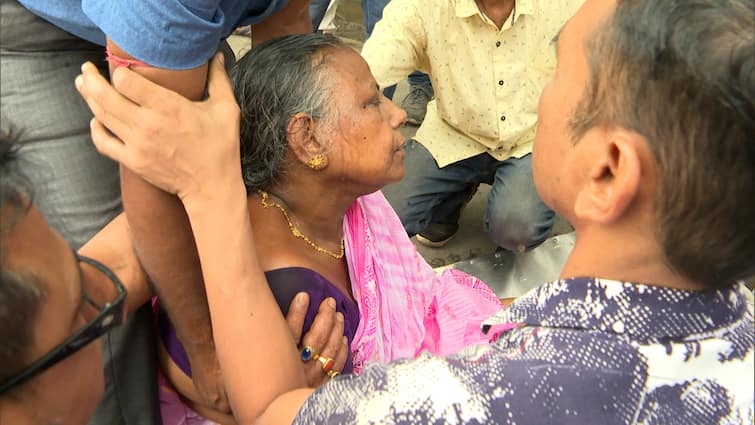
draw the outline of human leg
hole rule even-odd
[[[458,211],[468,197],[470,189],[478,185],[479,175],[475,166],[474,158],[439,168],[435,160],[426,148],[414,140],[408,140],[405,147],[406,154],[405,163],[411,165],[406,167],[405,175],[402,181],[388,188],[389,198],[401,221],[410,236],[423,232],[431,223],[455,223],[458,219]]]
[[[510,158],[500,163],[495,172],[489,197],[484,224],[485,229],[490,235],[494,242],[505,249],[517,252],[536,247],[546,239],[552,227],[555,213],[544,204],[536,192],[532,175],[531,159],[533,155],[529,154],[521,158]]]
[[[400,106],[407,112],[407,122],[416,125],[420,125],[423,121],[426,114],[428,102],[434,97],[434,91],[430,79],[428,75],[418,71],[414,71],[408,78],[409,86],[409,93],[402,101]]]
[[[312,21],[313,28],[314,32],[318,30],[321,23],[330,3],[330,0],[311,0],[310,5],[310,17]]]

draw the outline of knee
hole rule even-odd
[[[533,248],[541,244],[548,236],[553,225],[554,213],[544,205],[540,208],[524,208],[509,205],[496,208],[489,208],[485,220],[485,227],[492,240],[500,247],[513,252],[522,252]]]

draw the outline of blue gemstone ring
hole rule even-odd
[[[306,346],[306,345],[302,347],[300,352],[301,356],[301,361],[306,362],[315,358],[319,356],[315,353],[315,350],[310,346]]]

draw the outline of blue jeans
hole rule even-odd
[[[498,246],[511,251],[520,251],[533,248],[543,242],[550,233],[555,213],[543,203],[536,192],[532,175],[531,154],[518,158],[511,158],[500,161],[485,153],[439,168],[436,161],[427,149],[416,140],[408,140],[405,147],[406,154],[405,161],[407,165],[404,178],[392,191],[401,193],[401,199],[394,200],[393,205],[409,236],[422,232],[432,223],[458,223],[460,211],[473,189],[482,183],[491,185],[484,221],[484,229]]]
[[[390,0],[361,0],[365,22],[365,39],[370,37],[375,25],[382,17],[383,9]],[[429,76],[419,71],[414,71],[409,76],[408,81],[411,86],[421,86],[432,93],[432,85]],[[395,85],[384,89],[385,96],[392,99],[395,92]]]
[[[331,1],[332,0],[311,0],[310,5],[310,16],[312,23],[313,27],[313,31],[317,31]]]

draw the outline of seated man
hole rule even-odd
[[[488,321],[484,328],[495,332],[499,322],[516,322],[519,326],[501,333],[493,345],[472,347],[448,358],[427,356],[367,367],[361,376],[339,377],[315,390],[295,389],[294,379],[279,386],[294,390],[273,394],[256,384],[260,379],[279,384],[293,370],[249,361],[246,353],[230,350],[236,340],[251,340],[260,329],[282,321],[250,317],[256,324],[236,325],[233,318],[257,300],[252,290],[230,293],[226,263],[241,269],[234,261],[215,261],[207,273],[207,290],[220,360],[237,420],[250,423],[348,423],[657,424],[729,424],[753,421],[755,385],[753,311],[740,280],[755,273],[755,149],[751,136],[755,128],[752,18],[755,8],[750,1],[684,0],[589,0],[561,31],[558,43],[559,65],[539,104],[540,123],[534,149],[534,178],[544,201],[574,224],[578,240],[559,280],[534,289]],[[165,103],[139,93],[144,81],[125,70],[115,76],[115,85],[129,90],[129,98],[145,107],[118,111],[103,96],[95,100],[110,113],[95,115],[103,121],[124,120],[130,130],[116,132],[122,141],[115,140],[96,124],[93,139],[100,149],[156,181],[172,166],[190,170],[223,163],[213,181],[202,180],[207,204],[227,199],[212,192],[230,179],[238,187],[238,142],[220,130],[177,131],[177,118],[205,108],[181,99]],[[157,113],[155,122],[178,135],[160,134],[176,148],[193,149],[193,155],[179,155],[183,166],[156,151],[140,151],[139,117]],[[196,237],[237,238],[246,216],[236,213],[233,220],[203,222],[213,228]],[[282,351],[275,360],[295,368],[295,351]],[[250,288],[265,288],[260,271]],[[273,353],[264,345],[254,352],[257,358]],[[262,406],[259,391],[265,391],[272,404]],[[227,135],[210,144],[205,134]],[[244,205],[243,193],[236,195],[234,205]]]
[[[429,73],[436,99],[428,104],[426,116],[415,137],[406,144],[408,169],[403,181],[388,194],[409,235],[417,234],[419,242],[432,247],[444,246],[457,231],[461,209],[483,182],[491,185],[484,221],[485,230],[497,245],[507,250],[518,252],[535,247],[548,237],[555,215],[539,198],[534,186],[531,167],[531,152],[537,118],[537,100],[555,65],[555,54],[551,41],[563,24],[576,10],[583,0],[562,0],[551,2],[503,0],[393,0],[385,7],[382,18],[365,44],[362,53],[382,88],[394,84],[416,69]]]

